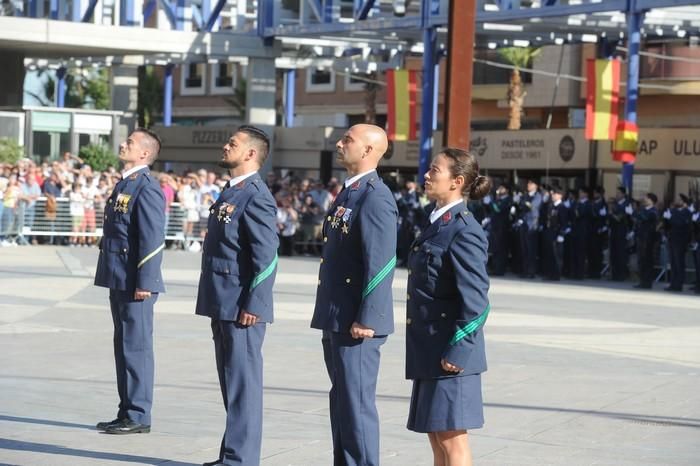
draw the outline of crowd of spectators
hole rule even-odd
[[[67,152],[58,160],[38,164],[29,159],[22,159],[16,164],[0,164],[0,244],[7,246],[40,242],[76,246],[93,246],[97,244],[101,222],[99,217],[114,186],[122,178],[120,173],[114,166],[102,171],[96,171],[77,156]],[[327,184],[317,179],[298,177],[291,171],[282,176],[274,171],[266,174],[266,181],[277,202],[278,208],[277,217],[281,246],[280,255],[319,255],[322,225],[325,215],[342,186],[337,179],[332,177]],[[221,170],[213,171],[199,169],[181,173],[151,171],[159,180],[166,202],[167,235],[170,247],[197,251],[205,234],[210,205],[215,201],[231,176]],[[64,214],[70,217],[70,234],[50,235],[61,229],[56,227],[61,213],[58,200],[67,206]],[[34,237],[23,235],[27,228],[31,231],[44,230],[49,233]],[[36,208],[38,198],[46,198],[45,204],[38,214]],[[415,184],[409,184],[409,191],[415,193]],[[397,201],[401,201],[402,194],[397,192]]]

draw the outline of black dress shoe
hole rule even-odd
[[[111,421],[98,422],[95,427],[99,430],[105,430],[109,425],[120,423],[122,420],[118,418],[115,419]]]
[[[105,428],[105,433],[110,434],[122,434],[145,433],[150,433],[150,425],[144,425],[133,421],[128,419],[125,419],[115,424],[111,424]]]
[[[214,460],[216,461],[206,462],[201,465],[203,466],[214,466],[222,464],[221,460]]]
[[[651,285],[643,284],[638,284],[634,286],[634,288],[639,289],[651,289],[652,287]]]

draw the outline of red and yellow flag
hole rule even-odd
[[[619,122],[617,128],[616,137],[613,144],[613,160],[626,163],[634,163],[636,159],[637,147],[639,135],[638,124],[624,120]]]
[[[386,74],[387,84],[387,101],[388,105],[387,118],[387,131],[389,140],[396,141],[416,140],[416,101],[417,89],[416,78],[417,72],[410,70],[388,70]]]
[[[620,61],[616,59],[611,60],[603,59],[588,59],[587,64],[587,94],[586,117],[586,138],[590,140],[614,140],[617,125],[620,83]]]

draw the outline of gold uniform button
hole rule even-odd
[[[110,204],[112,203],[112,199],[110,198],[108,201],[109,205]]]
[[[407,294],[407,298],[405,299],[410,300],[410,294]]]
[[[327,220],[329,223],[332,219],[332,217],[330,216],[329,217],[328,215]]]
[[[326,237],[323,238],[324,243],[328,241],[328,238]]]
[[[319,278],[318,283],[319,286],[321,284],[321,280]]]
[[[446,313],[442,313],[441,316],[442,318],[446,318],[447,317]]]
[[[127,252],[127,249],[125,248],[124,247],[122,251],[125,253]]]
[[[420,249],[417,245],[416,247],[413,248],[413,251],[416,252]]]
[[[410,269],[408,271],[408,275],[412,275],[410,274],[412,273]]]
[[[322,257],[320,260],[321,265],[323,263],[324,261],[324,260]]]
[[[348,284],[351,283],[351,279],[350,278],[346,278],[345,282]]]
[[[105,220],[107,220],[107,214],[105,214],[104,217]]]
[[[406,320],[406,324],[409,325],[412,323],[412,319],[411,318],[407,318]]]

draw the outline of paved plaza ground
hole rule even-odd
[[[494,278],[491,293],[492,311],[485,327],[490,370],[484,375],[485,427],[470,434],[476,465],[612,465],[700,465],[700,296],[631,290],[631,285],[585,282],[555,284]],[[163,271],[169,291],[157,301],[155,323],[156,379],[152,434],[110,437],[93,430],[95,422],[115,417],[117,398],[111,341],[112,325],[105,290],[91,286],[97,251],[89,248],[57,248],[36,246],[0,249],[0,465],[150,465],[189,466],[216,459],[225,417],[217,380],[208,319],[193,315],[200,254],[166,251]],[[327,402],[329,384],[323,364],[319,333],[309,328],[316,286],[317,258],[280,259],[275,290],[276,321],[268,330],[265,345],[265,400],[263,466],[328,466],[332,464]],[[378,391],[378,404],[382,426],[381,451],[382,465],[432,465],[426,437],[405,430],[411,384],[404,379],[404,317],[406,270],[398,269],[394,283],[397,331],[384,346]]]

